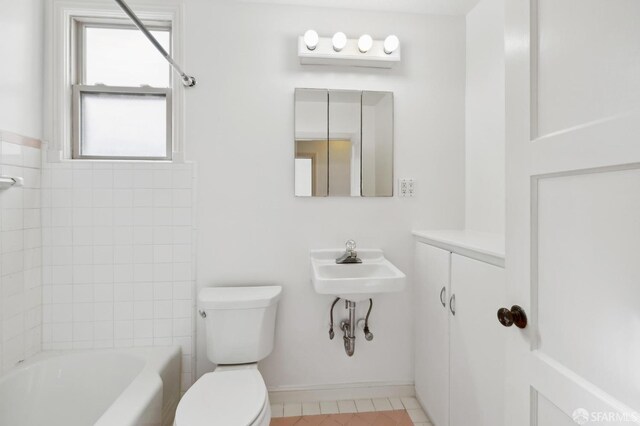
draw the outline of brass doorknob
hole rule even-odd
[[[506,308],[502,308],[498,310],[497,315],[499,321],[502,325],[506,327],[510,327],[515,324],[519,328],[524,329],[527,325],[527,317],[523,309],[519,305],[514,305],[510,310]]]

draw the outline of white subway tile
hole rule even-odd
[[[158,264],[154,264],[153,269],[153,282],[172,282],[172,273],[173,265],[170,263],[160,263]]]
[[[151,339],[153,336],[153,320],[147,319],[142,320],[134,320],[134,339]],[[140,343],[140,346],[148,346],[144,344]]]
[[[93,303],[93,284],[85,284],[83,285],[73,285],[73,303]]]
[[[138,245],[141,244],[153,244],[153,227],[134,227],[133,232],[134,244]]]
[[[77,303],[73,305],[73,323],[75,324],[81,322],[91,322],[94,320],[94,316],[95,312],[93,303]]]
[[[172,198],[172,194],[171,190],[167,189],[153,189],[153,207],[170,207],[173,205]]]
[[[119,301],[114,303],[114,318],[116,321],[133,320],[133,303],[135,302],[129,301]],[[131,338],[129,337],[119,337],[122,338]]]
[[[154,309],[153,313],[155,318],[159,318],[170,319],[173,317],[172,310],[172,301],[168,300],[158,300],[154,302]]]
[[[193,314],[194,307],[192,300],[173,300],[173,318],[190,318]]]
[[[125,301],[133,301],[133,294],[134,284],[130,282],[124,283],[114,283],[114,301],[118,302]]]
[[[120,321],[116,320],[114,323],[114,340],[128,339],[132,339],[134,334],[133,329],[133,320]],[[130,344],[126,346],[132,346]]]
[[[192,332],[191,327],[191,323],[190,318],[174,318],[173,321],[173,336],[190,336]]]
[[[175,207],[191,207],[192,203],[192,189],[172,189],[172,205]]]
[[[97,321],[93,323],[94,330],[93,331],[95,341],[112,341],[114,337],[114,322],[111,320],[107,321]],[[112,342],[106,345],[100,347],[112,347]],[[95,346],[98,347],[98,345]]]
[[[98,284],[94,284],[94,302],[113,302],[114,298],[114,284],[110,283],[102,283]]]
[[[91,189],[83,188],[74,188],[72,195],[72,203],[73,207],[78,208],[89,208],[93,206],[93,192]]]
[[[100,208],[92,208],[93,221],[93,225],[97,227],[110,227],[114,225],[114,210],[109,207],[104,207]]]
[[[126,264],[122,263],[118,263],[121,258],[117,257],[127,250],[132,250],[132,246],[127,246],[121,247],[116,247],[114,271],[114,283],[126,283],[133,282],[134,278],[133,265],[131,262],[131,251],[128,252],[129,257],[128,259],[129,263]]]
[[[99,189],[95,189],[95,186],[93,190],[93,207],[113,207],[114,193],[114,189],[104,189],[106,188]]]
[[[153,334],[154,338],[172,337],[172,319],[154,319],[154,330]]]
[[[114,188],[129,188],[133,187],[133,170],[129,169],[130,170],[114,170],[113,179],[113,184]]]
[[[98,302],[94,304],[94,321],[113,321],[114,317],[114,302]]]
[[[153,170],[141,170],[137,169],[133,171],[133,188],[153,188]]]
[[[153,283],[149,282],[140,282],[134,284],[134,301],[153,301]]]
[[[92,183],[94,188],[112,188],[114,180],[113,175],[113,170],[97,170],[94,168],[93,172],[93,176]]]
[[[153,188],[172,188],[172,172],[169,170],[155,170],[153,173]]]
[[[93,265],[93,283],[113,283],[114,269],[113,265]]]
[[[133,301],[133,308],[134,320],[153,319],[153,301]]]
[[[133,189],[115,189],[113,192],[113,207],[133,207]]]
[[[73,188],[90,188],[93,186],[93,182],[92,177],[93,177],[91,169],[74,169],[72,172]],[[55,187],[55,181],[52,185]]]
[[[133,207],[153,207],[153,189],[135,189],[133,193]]]
[[[73,206],[73,193],[71,189],[52,189],[51,202],[51,206],[55,208],[69,208]]]
[[[150,245],[137,245],[133,247],[133,263],[136,264],[149,263],[153,263],[154,259],[154,246]]]
[[[114,244],[119,245],[129,245],[133,244],[133,227],[129,226],[119,226],[114,228]]]

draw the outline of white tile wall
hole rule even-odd
[[[0,175],[24,178],[24,187],[14,187],[0,191],[0,368],[0,372],[5,372],[19,361],[40,351],[41,345],[41,316],[42,312],[41,299],[42,290],[41,257],[40,195],[41,161],[40,149],[7,142],[0,131]]]
[[[43,225],[43,311],[42,341],[44,349],[62,349],[181,345],[183,353],[183,389],[193,382],[194,326],[195,304],[194,298],[193,191],[193,166],[189,164],[78,161],[46,164],[43,173],[42,221]]]

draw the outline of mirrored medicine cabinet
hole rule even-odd
[[[295,195],[302,197],[348,196],[357,197],[389,197],[393,195],[393,159],[394,109],[393,92],[313,89],[295,89]]]

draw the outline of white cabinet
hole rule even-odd
[[[504,271],[501,267],[423,243],[416,242],[416,337],[415,380],[417,396],[435,426],[499,426],[504,425],[503,412],[505,347],[507,335],[497,319],[496,312],[501,307],[506,306]]]
[[[451,253],[435,247],[420,243],[416,243],[415,255],[416,275],[415,295],[416,305],[416,338],[415,381],[416,393],[425,410],[434,424],[438,426],[449,424],[449,328],[448,299],[450,292],[450,265]]]

